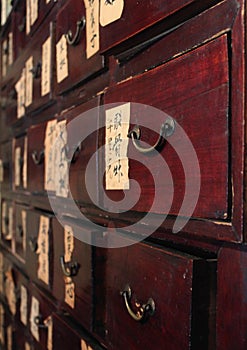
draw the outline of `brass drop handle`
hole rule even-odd
[[[44,320],[42,316],[40,315],[37,316],[33,318],[35,319],[33,321],[35,324],[36,325],[40,328],[47,328],[47,325],[44,324]]]
[[[123,296],[126,308],[129,314],[134,320],[138,322],[142,322],[146,321],[148,317],[153,315],[155,311],[155,303],[153,299],[149,298],[146,304],[142,304],[137,311],[137,312],[132,311],[130,304],[130,300],[132,295],[132,293],[131,289],[129,285],[126,285],[124,289],[120,294]]]
[[[164,138],[168,138],[169,137],[174,133],[175,127],[175,122],[173,118],[169,117],[168,117],[164,124],[161,125],[161,127],[159,137],[155,144],[153,146],[146,148],[142,147],[139,143],[138,140],[140,140],[141,136],[141,131],[140,127],[136,125],[128,134],[127,136],[132,139],[133,144],[136,149],[140,152],[146,154],[150,153],[160,148],[164,141]]]
[[[37,151],[33,151],[31,155],[32,155],[32,158],[35,165],[39,165],[43,163],[44,161],[44,150],[43,150],[39,152]]]
[[[84,15],[81,20],[77,21],[76,26],[76,32],[74,36],[74,38],[71,30],[69,30],[65,35],[65,37],[68,44],[72,46],[76,46],[79,42],[81,33],[83,29],[84,29],[86,24],[86,19]]]
[[[75,262],[66,262],[65,264],[64,256],[60,256],[60,262],[62,270],[65,276],[69,277],[76,276],[78,273],[80,267],[79,263]]]
[[[76,161],[79,157],[81,150],[81,144],[77,146],[74,150],[70,150],[68,145],[64,146],[65,157],[68,162],[70,160],[69,153],[72,152],[73,152],[72,158],[71,159],[71,163],[75,163]]]

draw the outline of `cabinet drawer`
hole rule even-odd
[[[229,127],[228,123],[229,105],[229,60],[226,34],[163,65],[119,84],[109,89],[105,96],[105,103],[122,102],[131,101],[139,104],[131,104],[129,132],[137,125],[141,131],[141,138],[146,144],[139,143],[141,148],[150,147],[156,143],[162,125],[169,117],[175,121],[175,131],[158,150],[168,166],[165,171],[161,170],[162,164],[158,159],[158,154],[154,155],[142,153],[134,147],[134,143],[130,139],[128,148],[129,166],[129,177],[138,181],[141,187],[141,197],[131,209],[138,212],[168,213],[166,208],[173,185],[174,190],[173,199],[169,213],[174,215],[178,215],[185,195],[186,187],[190,183],[190,195],[194,198],[199,195],[192,217],[219,219],[227,219],[231,203],[229,188]],[[121,199],[121,191],[106,191],[115,200]],[[134,188],[130,186],[129,194],[139,196]],[[173,181],[172,186],[168,185],[170,173]],[[194,164],[191,149],[195,150]],[[199,173],[194,170],[198,165],[200,169]],[[192,147],[188,146],[187,140],[192,143]],[[195,184],[200,182],[200,190]],[[181,126],[183,133],[179,132]]]
[[[93,312],[92,308],[93,300],[92,277],[92,246],[83,242],[76,238],[76,233],[80,232],[80,235],[85,235],[89,236],[93,234],[90,230],[85,227],[77,225],[75,230],[75,224],[68,224],[63,227],[61,225],[57,220],[53,220],[53,230],[56,234],[54,237],[54,261],[53,294],[62,304],[63,308],[67,310],[85,329],[92,330],[92,316]]]
[[[2,144],[1,143],[0,149],[1,169],[1,190],[3,191],[7,191],[11,190],[12,186],[12,144],[11,142],[7,142]]]
[[[74,324],[71,321],[68,317],[63,317],[56,315],[58,314],[53,314],[52,320],[53,324],[53,349],[56,350],[62,349],[67,350],[71,349],[76,350],[104,350],[96,341],[92,339]]]
[[[202,8],[206,8],[217,1],[208,0],[201,4],[195,0],[183,0],[181,1],[177,0],[170,2],[165,2],[161,0],[157,0],[150,2],[139,2],[133,3],[131,0],[115,2],[110,0],[102,2],[101,7],[101,25],[104,25],[101,29],[101,51],[105,51],[111,48],[127,39],[129,39],[143,30],[168,17],[179,11],[180,11],[178,17],[180,20],[187,15],[188,17],[188,12],[198,11]],[[110,18],[115,18],[116,20],[111,23]],[[133,38],[132,43],[129,40],[129,45],[133,44]],[[118,9],[123,6],[123,11]],[[112,16],[108,16],[110,12]],[[118,12],[118,16],[114,15]],[[176,17],[174,21],[178,21]]]
[[[205,260],[171,250],[158,248],[142,244],[136,244],[127,248],[110,250],[107,254],[106,263],[106,331],[108,335],[109,349],[142,349],[146,347],[150,349],[166,348],[173,349],[189,349],[193,348],[208,349],[208,343],[212,343],[210,327],[215,312],[210,304],[210,294],[212,289],[209,264]]]
[[[51,289],[52,285],[53,267],[53,239],[52,224],[53,216],[48,214],[32,210],[28,210],[27,213],[27,230],[26,265],[26,269],[31,279],[37,283],[42,285],[45,289]]]
[[[82,25],[79,30],[78,24],[81,20],[86,18],[86,10],[82,1],[70,0],[65,4],[57,14],[56,23],[57,62],[57,86],[56,90],[58,94],[71,89],[77,84],[78,84],[84,80],[89,78],[104,68],[104,62],[103,57],[96,53],[89,58],[87,58],[86,49],[86,26]],[[66,42],[66,34],[71,33],[71,40],[76,39],[76,34],[78,30],[78,38],[72,43],[68,43],[68,39]],[[61,74],[64,69],[67,70],[67,74]],[[67,51],[67,58],[62,54]],[[86,19],[90,21],[90,18]]]

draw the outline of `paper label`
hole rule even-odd
[[[81,340],[81,350],[88,350],[88,348],[86,343],[82,338]]]
[[[10,268],[5,274],[6,278],[5,285],[5,293],[9,307],[10,310],[13,316],[14,315],[16,314],[16,301],[15,286],[13,278],[12,270]]]
[[[64,228],[64,249],[65,253],[64,258],[65,263],[71,261],[73,252],[74,250],[74,237],[72,228],[68,225],[65,225]]]
[[[27,325],[27,299],[28,301],[27,291],[26,287],[22,285],[21,288],[21,294],[20,311],[20,316],[21,322],[25,325]]]
[[[30,33],[31,27],[31,21],[30,23],[31,17],[31,11],[30,6],[31,8],[31,1],[33,0],[26,0],[26,34],[28,35]]]
[[[27,228],[27,214],[26,210],[22,210],[21,213],[22,226],[23,232],[22,242],[23,246],[23,252],[26,252],[26,244]]]
[[[8,215],[9,220],[8,231],[7,236],[4,238],[7,239],[11,240],[13,237],[13,232],[14,218],[13,207],[11,206],[9,206]]]
[[[50,221],[48,217],[41,215],[40,218],[39,230],[38,239],[37,244],[38,242],[38,248],[37,252],[38,256],[38,264],[39,262],[38,270],[37,274],[38,278],[48,285],[49,285],[49,225]]]
[[[20,186],[21,174],[21,147],[16,147],[15,150],[15,186]]]
[[[44,178],[45,178],[44,188],[48,191],[55,191],[55,152],[56,154],[54,145],[56,140],[57,131],[56,126],[57,122],[56,120],[52,120],[47,123],[45,139],[44,145],[45,151],[45,174]]]
[[[38,17],[38,0],[30,0],[30,22],[31,26],[34,24]]]
[[[0,251],[0,294],[4,294],[4,260],[3,255]],[[0,306],[2,306],[1,303]]]
[[[4,25],[6,21],[7,17],[7,0],[2,0],[1,3],[1,25]]]
[[[130,115],[130,103],[127,103],[120,106],[115,107],[106,111],[106,123],[105,148],[106,182],[106,190],[114,190],[129,189],[129,175],[128,177],[129,164],[127,155],[128,145],[129,140],[127,136],[129,127]]]
[[[100,3],[100,22],[101,26],[105,26],[121,18],[124,6],[124,0],[101,0]]]
[[[67,43],[66,39],[64,35],[63,34],[61,38],[59,41],[56,45],[56,58],[57,82],[59,83],[65,79],[67,76],[68,78],[68,58],[67,47]]]
[[[35,339],[39,342],[39,328],[37,324],[35,322],[35,318],[39,316],[39,302],[33,295],[32,297],[31,305],[30,320],[30,328],[31,332]]]
[[[27,137],[25,137],[24,140],[24,146],[23,161],[22,174],[23,188],[26,189],[27,187],[27,154],[28,150],[27,147],[28,149]]]
[[[8,231],[7,214],[7,204],[4,200],[2,203],[2,211],[1,215],[2,219],[2,234],[5,236],[6,235]]]
[[[44,323],[47,327],[47,350],[53,350],[53,321],[51,316],[49,316],[44,322]]]
[[[25,350],[31,350],[31,348],[30,344],[26,342],[25,345]]]
[[[2,49],[2,77],[6,76],[7,72],[8,62],[8,43],[6,39],[4,42],[3,40]]]
[[[84,0],[86,11],[86,55],[87,59],[88,59],[94,55],[95,53],[99,51],[99,0]]]
[[[12,325],[9,325],[7,328],[7,350],[11,350],[13,349],[12,344],[13,346],[12,341],[12,335],[13,331],[12,329]]]
[[[55,176],[55,188],[56,194],[57,196],[66,197],[68,196],[69,180],[69,165],[67,160],[66,153],[65,149],[67,144],[67,135],[66,120],[60,122],[58,122],[56,127],[57,129],[56,136],[57,134],[57,139],[55,145],[55,163],[56,167]]]
[[[49,37],[42,46],[42,65],[41,84],[41,95],[43,96],[49,93],[51,89],[51,66],[52,68],[51,59],[51,37]]]
[[[4,171],[3,162],[1,158],[0,161],[0,182],[3,182],[4,178]]]
[[[26,93],[25,100],[25,105],[26,107],[30,105],[31,105],[33,98],[33,76],[32,72],[33,66],[33,57],[31,56],[26,62],[25,68],[26,76],[26,82],[25,95]]]
[[[73,282],[72,278],[64,276],[65,286],[65,303],[67,303],[73,310],[75,306],[75,284]]]
[[[15,87],[17,94],[17,118],[20,118],[24,116],[25,114],[25,100],[26,96],[25,87],[26,74],[25,67],[22,71],[22,73],[21,77],[17,82],[15,85]]]
[[[13,61],[13,34],[11,31],[8,36],[8,65],[12,65]]]
[[[4,332],[5,328],[5,312],[2,304],[0,304],[0,344],[3,345],[5,344]]]

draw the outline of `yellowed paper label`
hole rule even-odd
[[[4,200],[2,203],[2,211],[1,215],[2,219],[2,234],[5,236],[6,235],[8,231],[8,227],[7,220],[8,220],[7,213],[7,204]]]
[[[106,0],[101,0],[100,3],[100,22],[101,26],[105,26],[121,18],[123,12],[124,6],[124,0],[112,0],[104,1]]]
[[[1,158],[0,161],[0,182],[3,182],[4,178],[4,171],[3,162]]]
[[[26,76],[26,82],[25,95],[26,93],[25,100],[25,105],[26,107],[30,105],[31,105],[33,98],[33,76],[32,72],[33,66],[33,57],[31,56],[26,62],[25,68]]]
[[[56,58],[57,78],[57,82],[59,83],[65,79],[67,77],[68,77],[69,72],[68,71],[68,58],[67,47],[67,43],[66,39],[64,35],[63,34],[61,38],[56,45]]]
[[[11,206],[9,206],[8,215],[9,223],[8,228],[8,232],[6,237],[4,238],[7,239],[11,240],[13,237],[13,230],[14,220],[14,216],[13,207]]]
[[[88,350],[87,344],[86,344],[85,340],[81,339],[81,350]]]
[[[16,314],[16,301],[15,286],[13,278],[12,270],[10,268],[5,274],[6,278],[5,285],[5,293],[9,307],[10,310],[13,316],[14,315]]]
[[[9,325],[7,328],[7,350],[11,350],[13,349],[12,345],[13,347],[12,336],[13,332],[12,325]]]
[[[30,329],[32,334],[35,339],[39,342],[39,328],[38,326],[35,322],[36,317],[40,316],[39,315],[39,302],[33,295],[32,298],[31,304],[30,319]]]
[[[49,37],[42,46],[42,66],[41,85],[41,95],[43,96],[49,93],[51,89],[51,69],[52,65],[51,60],[51,37]]]
[[[26,0],[26,34],[28,35],[30,33],[31,27],[31,21],[30,23],[31,17],[31,1],[33,0]]]
[[[26,287],[22,285],[21,288],[21,294],[20,311],[20,316],[21,322],[25,325],[27,325],[27,302],[28,300],[27,291]]]
[[[25,345],[25,350],[31,350],[31,348],[30,344],[26,342]]]
[[[57,122],[56,120],[52,120],[47,123],[45,139],[44,145],[45,151],[45,181],[44,186],[47,191],[55,191],[55,154],[56,156],[55,148],[55,144],[57,132],[57,130],[56,126]]]
[[[64,120],[65,121],[58,122],[56,127],[57,129],[57,133],[56,131],[57,138],[55,146],[55,164],[56,168],[55,173],[55,186],[56,194],[57,196],[66,197],[68,196],[69,180],[69,166],[66,155],[66,151],[65,151],[67,143],[67,134],[66,121]]]
[[[30,0],[30,22],[31,26],[34,24],[38,17],[38,0]]]
[[[12,65],[13,61],[13,34],[11,31],[8,36],[8,65]]]
[[[15,150],[15,186],[20,186],[21,174],[21,147],[16,147]]]
[[[3,40],[2,49],[2,77],[6,76],[7,72],[8,62],[8,42],[6,39],[4,42]]]
[[[73,310],[75,306],[75,284],[73,282],[72,278],[64,276],[65,284],[65,303],[67,303]]]
[[[88,59],[94,55],[95,53],[99,51],[99,0],[84,0],[86,11],[86,55],[87,59]]]
[[[48,285],[49,285],[49,225],[50,221],[48,217],[41,215],[40,218],[39,230],[38,239],[37,244],[38,242],[38,248],[37,252],[38,256],[38,264],[39,262],[38,270],[37,274],[38,278]]]
[[[5,312],[2,304],[0,304],[0,344],[4,346],[5,344],[4,332],[5,328]]]
[[[27,228],[27,214],[26,210],[22,210],[21,213],[22,224],[23,234],[23,238],[22,242],[23,248],[23,252],[26,252],[26,244]]]
[[[7,0],[2,0],[1,3],[1,25],[4,25],[6,21],[7,17]]]
[[[129,140],[127,136],[129,127],[130,115],[130,102],[122,105],[115,107],[106,111],[106,129],[105,142],[106,148],[105,148],[106,182],[106,190],[114,190],[129,189],[129,177],[128,173],[129,169],[129,164],[127,155],[128,145]]]
[[[25,137],[24,140],[24,146],[23,161],[22,174],[23,188],[27,188],[27,151],[28,153],[27,147],[28,149],[27,137]]]
[[[26,76],[25,67],[22,71],[22,73],[21,77],[15,85],[15,87],[17,94],[17,118],[20,118],[24,116],[25,114],[25,97],[26,99],[25,84]]]
[[[64,247],[65,253],[64,257],[65,263],[71,261],[73,252],[74,250],[74,237],[72,228],[68,225],[65,225],[64,228]]]
[[[0,253],[0,294],[4,294],[4,260],[3,255],[4,254]],[[2,306],[1,303],[0,306]]]
[[[53,323],[52,316],[49,316],[44,322],[44,323],[47,327],[47,350],[52,350],[53,348]]]

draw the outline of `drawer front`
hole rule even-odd
[[[53,350],[65,349],[65,350],[69,349],[78,350],[102,350],[103,348],[94,340],[90,338],[80,330],[73,324],[67,319],[65,317],[61,317],[54,313],[52,317],[53,327]]]
[[[107,254],[106,263],[106,331],[108,335],[109,349],[142,349],[146,347],[150,349],[164,348],[169,343],[169,349],[189,349],[194,348],[207,349],[210,335],[205,326],[210,318],[209,312],[210,274],[207,270],[206,262],[194,257],[182,254],[174,251],[160,249],[142,244],[136,244],[127,248],[110,250]]]
[[[62,304],[65,309],[86,329],[91,330],[92,328],[92,316],[93,312],[92,307],[93,300],[92,277],[92,246],[84,243],[75,237],[75,225],[68,224],[63,227],[61,225],[55,218],[53,221],[53,231],[57,233],[54,237],[54,259],[53,294]],[[80,232],[80,234],[89,236],[93,233],[85,227],[76,226],[76,232]]]
[[[130,138],[128,147],[129,169],[129,177],[138,181],[141,187],[141,193],[140,200],[136,187],[130,185],[129,193],[139,199],[131,210],[145,212],[178,214],[186,216],[187,212],[182,214],[180,211],[186,192],[189,188],[191,198],[199,197],[195,204],[194,217],[218,219],[227,219],[231,201],[228,188],[229,184],[229,157],[228,153],[229,141],[229,127],[228,123],[229,103],[229,74],[228,67],[229,63],[226,34],[198,48],[148,72],[114,86],[107,91],[105,97],[105,103],[124,102],[134,102],[139,104],[131,104],[129,132],[137,125],[141,130],[141,139],[140,148],[150,147],[157,142],[162,125],[168,117],[175,121],[175,130],[164,145],[158,149],[160,154],[152,155],[141,152],[134,147],[134,143]],[[122,199],[120,190],[110,191],[106,193],[113,199],[117,200]],[[169,209],[165,208],[171,200],[173,195],[173,201]],[[169,168],[162,167],[162,158]],[[187,140],[193,145],[188,147]],[[152,109],[153,106],[159,110]]]
[[[101,7],[100,22],[102,26],[101,31],[101,51],[105,51],[121,43],[125,40],[130,38],[165,18],[172,15],[178,11],[180,11],[179,15],[180,20],[188,14],[189,8],[191,12],[210,5],[215,1],[205,1],[203,5],[194,0],[183,0],[181,1],[177,0],[170,2],[165,2],[161,0],[157,0],[150,2],[136,2],[135,4],[130,0],[125,1],[120,1],[116,2],[112,1],[101,1]],[[128,45],[132,45],[130,41]]]
[[[10,141],[0,145],[0,168],[1,168],[0,172],[1,172],[0,176],[1,180],[1,189],[3,192],[6,191],[10,191],[12,187],[12,144]]]
[[[27,232],[26,265],[26,269],[31,279],[43,287],[47,289],[51,289],[52,285],[53,267],[53,243],[52,220],[53,216],[45,214],[30,210],[27,213]]]
[[[2,199],[1,204],[1,241],[4,246],[11,250],[15,249],[14,248],[14,225],[15,211],[14,202],[10,201],[11,200]]]
[[[96,73],[103,69],[104,65],[103,57],[96,53],[89,58],[87,58],[86,49],[86,23],[85,25],[81,23],[82,25],[78,27],[78,23],[82,20],[90,21],[90,17],[86,19],[86,12],[83,1],[69,0],[57,14],[56,23],[57,62],[57,87],[56,89],[58,94],[70,89],[75,85],[92,76]],[[66,34],[71,33],[70,40],[66,39]],[[67,51],[67,57],[63,53]]]

